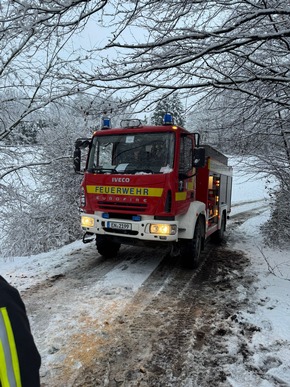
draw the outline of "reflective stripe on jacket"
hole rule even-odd
[[[17,351],[15,343],[14,336],[7,310],[4,306],[0,310],[0,379],[2,387],[21,387],[21,381],[19,365]]]
[[[39,371],[41,363],[41,359],[33,338],[25,306],[21,297],[17,289],[10,285],[0,274],[0,387],[40,387],[40,378]]]

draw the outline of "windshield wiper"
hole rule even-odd
[[[93,168],[89,170],[89,172],[94,173],[106,173],[111,172],[109,173],[114,173],[118,174],[118,171],[114,168],[98,167],[93,167]]]
[[[145,169],[147,168],[142,169],[138,169],[134,168],[130,169],[131,168],[127,168],[125,173],[134,174],[138,173],[142,173],[143,171],[143,173],[154,174],[154,172],[150,169]]]

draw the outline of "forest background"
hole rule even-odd
[[[112,115],[114,126],[123,118],[138,115],[146,122],[153,124],[165,108],[162,104],[169,103],[173,111],[183,111],[176,118],[176,122],[201,135],[202,140],[231,155],[240,156],[250,170],[266,176],[270,187],[275,180],[276,186],[272,193],[272,212],[270,220],[263,226],[267,243],[285,244],[289,243],[290,157],[289,100],[290,64],[290,6],[286,0],[226,1],[131,0],[125,1],[68,0],[64,1],[37,0],[32,3],[26,0],[2,0],[0,8],[0,211],[2,222],[0,253],[5,256],[33,254],[66,244],[80,237],[78,206],[80,176],[74,174],[72,160],[75,138],[91,135],[94,130],[98,130],[102,114]]]

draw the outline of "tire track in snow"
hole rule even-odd
[[[86,250],[87,261],[82,260],[83,256],[76,255],[75,265],[66,268],[62,271],[60,266],[60,274],[51,276],[43,282],[32,287],[24,292],[23,296],[33,323],[35,338],[42,356],[42,367],[41,372],[42,386],[73,386],[72,381],[79,368],[91,362],[98,352],[98,347],[106,338],[105,330],[110,326],[112,320],[119,316],[143,283],[157,266],[164,256],[160,250],[147,250],[140,254],[140,249],[124,247],[116,258],[107,260],[99,256],[94,249]],[[159,253],[157,258],[155,253]]]

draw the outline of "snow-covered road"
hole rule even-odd
[[[20,290],[26,305],[34,336],[42,357],[41,377],[42,387],[103,386],[156,386],[201,387],[216,386],[251,387],[290,386],[290,369],[288,360],[290,356],[290,288],[289,251],[265,248],[258,227],[269,215],[267,199],[256,188],[257,180],[250,189],[248,181],[240,184],[239,195],[234,196],[232,215],[228,222],[227,243],[220,247],[208,244],[204,253],[204,263],[198,271],[185,270],[177,259],[169,256],[168,252],[158,249],[145,249],[123,246],[115,259],[106,260],[97,254],[94,244],[85,245],[77,242],[58,250],[35,256],[1,260],[1,274]],[[268,270],[274,267],[274,274]]]

